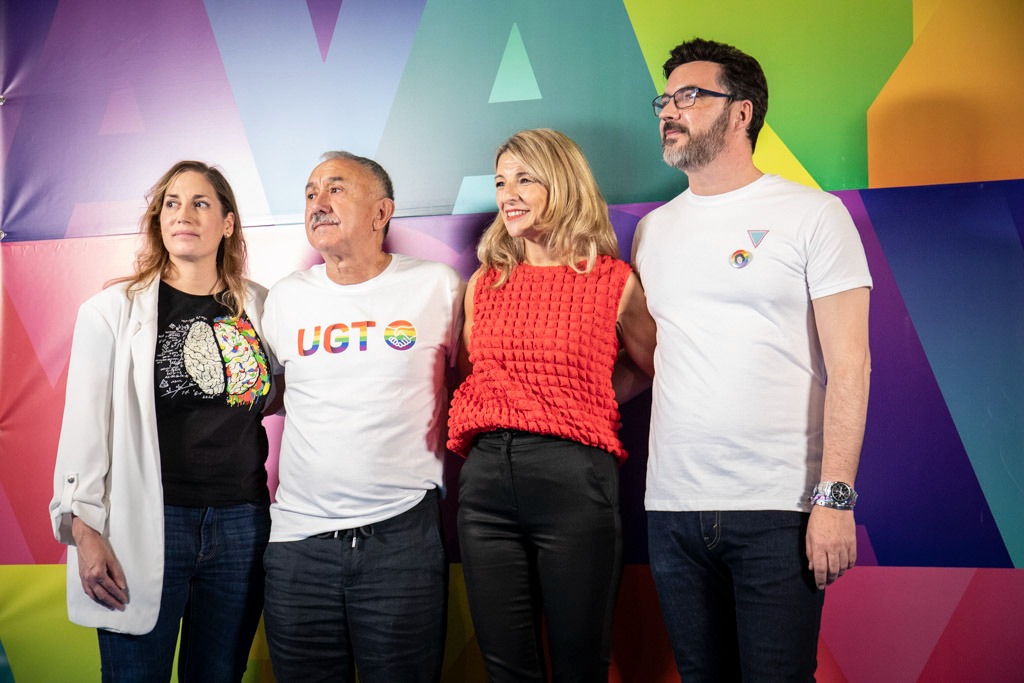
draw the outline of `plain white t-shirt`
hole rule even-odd
[[[820,474],[826,373],[813,316],[812,299],[872,284],[861,240],[847,210],[837,197],[768,174],[741,189],[713,196],[696,196],[688,190],[644,218],[636,229],[636,263],[657,328],[646,504],[648,510],[810,510],[808,497]]]

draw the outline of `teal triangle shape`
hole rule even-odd
[[[494,149],[514,131],[547,126],[564,132],[581,146],[609,204],[663,202],[676,196],[685,186],[685,176],[660,161],[662,153],[656,118],[636,102],[649,103],[656,93],[623,0],[569,0],[537,3],[428,2],[374,158],[389,170],[404,216],[446,212],[454,204],[464,177],[494,172]],[[496,104],[487,103],[513,22],[518,24],[538,84],[542,84],[542,99]],[[594,102],[594,83],[607,83],[613,73],[615,97],[600,97],[601,106],[588,108],[586,116],[580,116],[580,102]],[[580,16],[587,16],[586,31],[552,31],[552,26],[577,26]],[[438,89],[438,72],[457,87]],[[628,144],[609,144],[608,131],[615,131],[616,140],[629,140]],[[423,121],[430,121],[430,135],[423,136]],[[481,58],[485,46],[490,46],[490,58]],[[488,192],[493,200],[493,183]]]
[[[494,182],[494,174],[467,176],[463,178],[460,187],[452,212],[453,215],[480,213],[492,213],[497,211]]]
[[[748,230],[748,234],[754,247],[757,248],[766,235],[770,231],[766,230]]]
[[[488,102],[492,103],[535,100],[542,99],[539,87],[517,24],[514,23],[510,32],[502,59],[496,76]]]

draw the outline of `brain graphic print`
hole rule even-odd
[[[220,343],[226,365],[227,383],[227,392],[231,395],[243,394],[254,386],[260,377],[260,367],[250,344],[234,325],[223,322],[216,322],[214,328],[217,338]]]
[[[184,365],[189,375],[204,393],[210,395],[222,393],[225,388],[224,372],[217,343],[212,328],[204,322],[196,322],[190,328],[186,338],[183,350]]]

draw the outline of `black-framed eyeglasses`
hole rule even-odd
[[[703,96],[725,98],[732,100],[736,99],[733,95],[714,91],[695,86],[684,86],[670,95],[667,94],[656,97],[652,102],[655,116],[660,116],[660,112],[671,100],[677,109],[682,109],[690,107],[694,105],[699,97],[705,97]]]

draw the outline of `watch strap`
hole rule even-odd
[[[812,504],[839,510],[852,510],[855,506],[859,495],[849,483],[838,481],[822,481],[814,487],[810,500]]]

